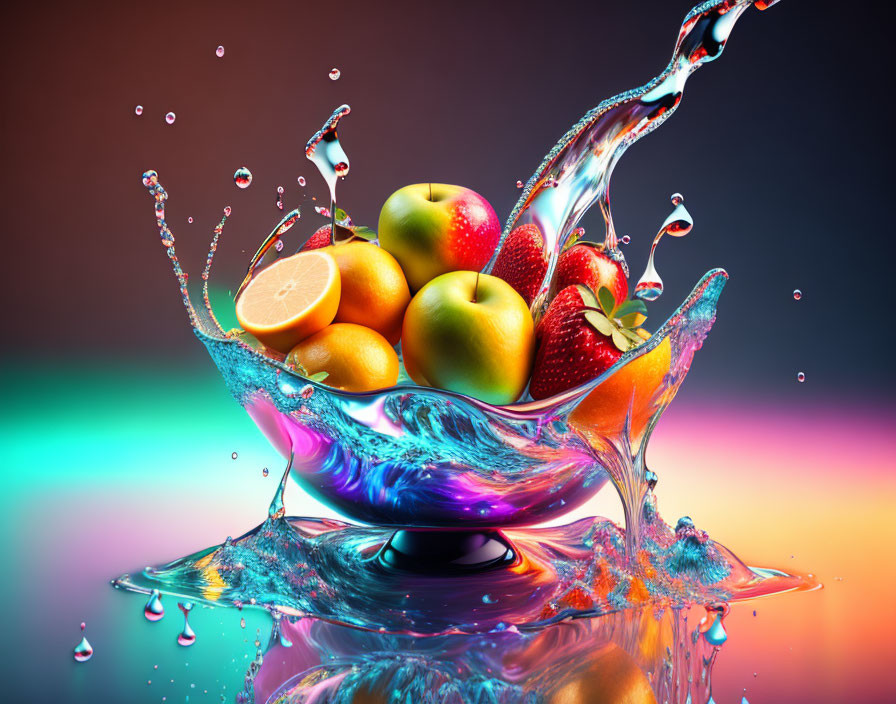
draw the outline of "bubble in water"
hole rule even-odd
[[[143,114],[143,110],[144,110],[142,105],[137,105],[135,108],[135,114],[139,116]]]
[[[793,298],[798,301],[802,298],[802,293],[800,289],[795,289],[793,292]]]
[[[196,640],[196,636],[188,621],[188,616],[193,607],[192,602],[182,602],[177,605],[184,615],[184,626],[182,631],[178,636],[177,641],[179,645],[187,647],[193,644]]]
[[[224,56],[225,52],[224,46],[220,45],[216,48],[215,52],[216,56],[220,58]]]
[[[251,184],[253,176],[249,169],[244,166],[242,166],[236,170],[233,177],[235,185],[241,189],[245,189]]]
[[[94,652],[92,647],[85,637],[82,634],[82,639],[76,646],[73,651],[73,657],[78,662],[85,662],[91,658]],[[82,622],[80,625],[81,632],[85,631],[86,624]]]
[[[341,75],[341,71],[337,68],[333,67],[330,71],[328,75],[331,80],[335,81],[339,79]]]
[[[236,460],[238,457],[238,452],[234,451],[231,456],[233,460]]]
[[[299,176],[297,179],[298,184],[302,187],[305,187],[306,183],[306,179],[302,176]]]
[[[797,374],[797,378],[798,382],[802,383],[806,380],[806,376],[804,372],[803,373],[802,371]]]
[[[154,589],[151,593],[149,599],[144,608],[144,614],[146,619],[153,622],[159,621],[164,615],[164,608],[162,604],[159,591]]]
[[[170,125],[174,123],[176,119],[176,116],[174,112],[169,112],[165,115],[165,119],[166,123]]]
[[[524,185],[523,181],[519,180],[516,181],[516,186],[518,189],[522,189]]]
[[[266,477],[269,475],[269,469],[266,467],[264,467],[262,471],[263,476]]]

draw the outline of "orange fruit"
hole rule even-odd
[[[667,337],[657,347],[627,364],[593,390],[580,402],[570,416],[570,423],[585,434],[612,435],[622,432],[630,401],[632,401],[631,438],[638,438],[644,430],[653,410],[653,401],[671,364],[671,344]]]
[[[399,372],[399,361],[396,353],[388,341],[376,331],[360,325],[345,323],[334,323],[298,343],[288,354],[286,363],[295,366],[301,365],[309,376],[321,372],[327,372],[328,376],[323,383],[342,390],[355,392],[370,391],[395,385]]]
[[[387,251],[369,242],[353,241],[319,250],[329,253],[335,260],[340,273],[342,293],[335,321],[363,325],[377,331],[393,345],[397,344],[400,338],[404,313],[411,299],[408,285],[402,269],[395,258]]]
[[[257,274],[244,289],[236,303],[236,314],[241,326],[268,347],[286,354],[301,340],[326,327],[335,317],[339,305],[341,286],[339,272],[334,259],[328,254],[315,250],[300,253],[274,263]]]
[[[657,704],[649,681],[635,659],[619,646],[610,643],[591,654],[591,661],[583,668],[578,668],[563,679],[561,684],[546,697],[547,704]]]

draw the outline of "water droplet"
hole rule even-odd
[[[331,217],[330,216],[330,211],[327,207],[321,206],[315,206],[315,211],[319,214],[327,218]]]
[[[159,591],[154,589],[151,593],[149,598],[144,608],[144,614],[146,619],[153,622],[159,621],[164,615],[164,608],[161,601],[161,597]]]
[[[306,183],[306,179],[302,176],[299,176],[297,179],[298,184],[302,187],[305,187]]]
[[[305,152],[306,158],[315,164],[327,184],[331,203],[336,203],[336,183],[339,178],[343,178],[347,175],[349,168],[349,159],[338,139],[337,129],[341,119],[350,114],[351,109],[349,105],[344,104],[336,108],[320,129],[306,143]]]
[[[800,289],[795,289],[793,292],[793,298],[798,301],[802,299],[802,293]]]
[[[165,115],[165,119],[166,123],[170,125],[174,123],[176,119],[176,116],[174,112],[169,112]]]
[[[191,216],[189,216],[187,220],[188,220],[188,223],[192,224],[193,222],[193,217]]]
[[[185,647],[191,646],[196,641],[196,636],[188,621],[188,616],[193,607],[192,602],[183,602],[178,604],[179,609],[181,610],[184,616],[184,625],[183,629],[177,638],[178,644]]]
[[[629,235],[625,235],[621,238],[621,242],[626,245],[630,244],[631,240],[631,238]]]
[[[86,638],[83,635],[82,638],[73,651],[73,657],[78,662],[85,662],[91,658],[94,652],[92,647]],[[83,622],[81,626],[82,633],[86,625]]]
[[[665,219],[652,244],[647,265],[644,273],[639,280],[632,297],[647,301],[654,301],[663,293],[663,283],[655,265],[655,252],[660,239],[666,234],[676,237],[682,237],[688,234],[693,226],[693,220],[684,205],[684,197],[678,193],[674,193],[671,197],[671,201],[674,207],[672,213]]]
[[[684,197],[679,193],[675,193],[670,196],[671,203],[675,206],[680,205],[684,203]]]
[[[645,480],[650,490],[654,489],[658,481],[658,477],[652,470],[648,469],[645,472]]]
[[[262,471],[263,476],[266,477],[269,475],[269,469],[266,467],[264,467]]]
[[[242,166],[236,170],[233,177],[235,184],[241,189],[245,189],[251,184],[253,176],[249,169],[244,166]]]
[[[797,375],[797,381],[801,383],[805,382],[806,378],[806,376],[804,372],[799,372]]]
[[[722,624],[722,618],[720,614],[716,614],[712,624],[704,633],[704,638],[710,645],[717,646],[723,645],[727,640],[728,636]]]
[[[335,81],[339,79],[341,75],[341,71],[337,68],[333,67],[330,71],[328,75],[331,80]]]
[[[284,193],[284,189],[282,186],[278,186],[277,189],[277,193],[282,195]]]
[[[493,598],[490,594],[485,594],[482,598],[482,602],[486,604],[492,604],[497,602],[497,599]]]
[[[234,451],[231,456],[233,460],[236,460],[238,457],[238,452]]]
[[[284,244],[281,240],[277,240],[275,244],[275,248],[278,252],[283,250],[284,246]]]
[[[306,400],[311,398],[314,393],[314,388],[310,384],[304,386],[300,391],[301,397]]]
[[[518,189],[522,189],[524,185],[523,181],[519,180],[516,181],[516,186]]]
[[[230,206],[226,206],[223,211],[225,216],[229,217],[230,216],[232,211]]]
[[[240,621],[240,627],[244,629],[246,626],[245,618],[241,618]]]
[[[220,45],[216,48],[215,52],[216,56],[220,58],[224,56],[225,52],[224,46]]]
[[[139,116],[143,114],[144,109],[142,105],[137,105],[135,108],[135,114]]]

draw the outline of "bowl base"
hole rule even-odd
[[[497,530],[406,530],[396,530],[375,556],[385,567],[404,572],[444,576],[466,574],[510,567],[517,561],[517,553],[508,539]]]

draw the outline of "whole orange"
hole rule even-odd
[[[667,337],[657,347],[627,364],[593,390],[580,402],[569,418],[571,424],[585,434],[610,435],[621,433],[630,401],[632,405],[631,436],[636,439],[642,434],[652,413],[654,399],[669,369],[671,360],[671,345]]]
[[[369,242],[353,241],[317,250],[330,254],[335,260],[340,273],[341,285],[341,296],[334,322],[359,324],[376,330],[394,346],[400,339],[404,313],[411,299],[408,285],[402,269],[396,260],[389,252]]]
[[[398,381],[399,363],[397,355],[390,343],[376,331],[360,325],[345,323],[334,323],[298,343],[287,355],[286,364],[294,366],[301,366],[309,376],[321,372],[327,372],[328,376],[323,380],[324,384],[347,391],[357,392],[370,391],[392,386]]]

